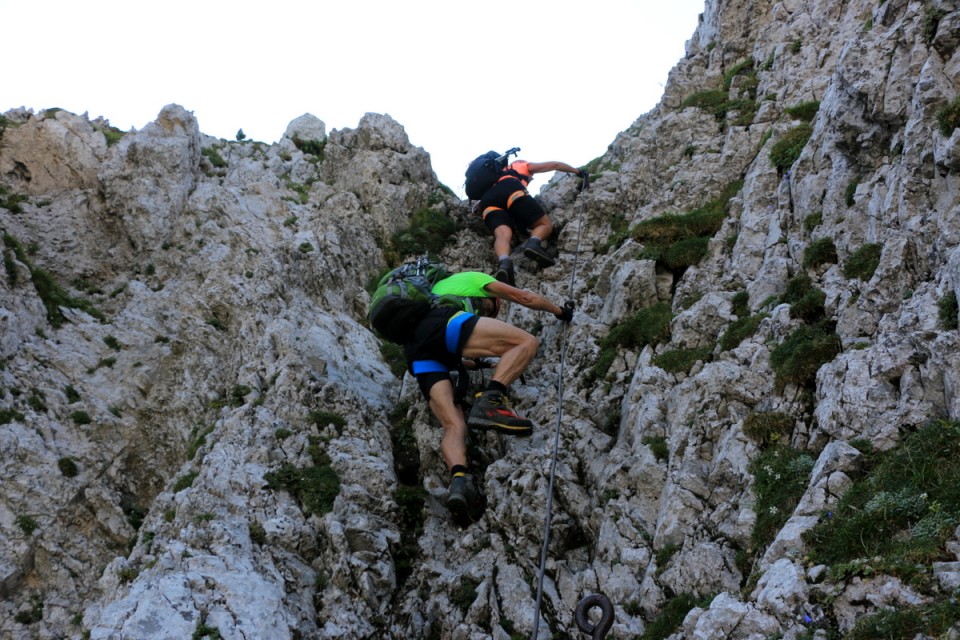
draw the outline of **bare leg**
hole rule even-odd
[[[494,228],[494,251],[498,259],[501,256],[508,256],[511,251],[512,229],[507,223]]]
[[[430,389],[429,405],[431,410],[441,424],[444,432],[440,445],[441,454],[450,470],[457,465],[467,466],[467,458],[466,443],[467,427],[462,410],[454,401],[454,391],[452,383],[447,379],[436,383]]]
[[[493,318],[482,317],[478,321],[463,350],[463,356],[469,358],[499,356],[499,361],[491,378],[507,387],[520,376],[535,356],[538,346],[538,341],[533,335],[512,325]]]
[[[530,230],[531,236],[536,237],[542,241],[547,239],[553,233],[553,226],[552,222],[546,214],[533,223],[533,225]]]

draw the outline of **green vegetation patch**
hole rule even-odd
[[[793,431],[794,422],[793,418],[783,412],[772,411],[770,412],[758,412],[750,414],[744,421],[743,430],[748,437],[762,447],[777,444]]]
[[[937,111],[936,118],[940,131],[944,136],[948,136],[952,135],[953,131],[960,127],[960,96],[958,96],[949,103]]]
[[[806,490],[815,461],[813,457],[805,452],[781,445],[775,445],[762,451],[750,464],[748,469],[754,478],[753,490],[756,498],[755,510],[757,517],[751,537],[752,551],[766,548],[787,521]]]
[[[739,192],[743,185],[743,181],[734,181],[726,186],[720,195],[699,208],[684,214],[668,214],[644,221],[634,226],[630,233],[634,240],[644,244],[643,257],[656,260],[660,265],[672,270],[677,270],[699,263],[706,254],[710,238],[719,231],[727,214],[729,200]]]
[[[342,432],[342,429],[346,426],[347,422],[346,418],[339,414],[332,412],[320,410],[313,410],[308,414],[307,418],[309,422],[322,429],[330,425],[334,426],[338,433]]]
[[[828,237],[824,237],[813,241],[805,250],[802,263],[804,268],[816,268],[825,264],[837,264],[838,258],[836,247],[832,239]]]
[[[698,597],[689,593],[682,593],[667,600],[657,617],[647,623],[644,633],[639,640],[664,640],[679,630],[687,614],[695,607],[707,608],[713,597]]]
[[[830,565],[832,574],[839,578],[878,569],[909,579],[917,577],[918,565],[949,558],[944,546],[960,522],[960,422],[939,420],[926,425],[915,432],[904,434],[898,446],[883,452],[867,452],[864,456],[863,474],[857,479],[831,511],[812,529],[804,535],[813,562]]]
[[[324,158],[325,147],[327,143],[327,139],[321,140],[305,140],[294,134],[292,141],[298,150],[306,154],[315,156],[321,163]]]
[[[736,126],[746,126],[752,123],[757,109],[756,96],[758,81],[752,59],[747,59],[733,66],[724,76],[722,88],[699,91],[687,97],[681,104],[681,108],[693,107],[712,114],[721,123],[721,127],[725,124],[727,113],[737,110],[738,114],[733,123]],[[740,96],[735,99],[730,99],[730,91],[733,81],[738,75],[746,78],[739,84]]]
[[[8,424],[14,421],[22,422],[25,419],[23,414],[11,408],[0,408],[0,425]]]
[[[400,256],[419,255],[426,251],[435,254],[439,254],[445,246],[450,237],[454,235],[460,228],[457,222],[442,212],[427,207],[416,212],[412,217],[410,227],[394,235],[392,239],[392,247]]]
[[[201,155],[207,158],[213,167],[218,168],[226,168],[228,165],[227,161],[221,156],[216,148],[212,147],[208,147],[201,149]]]
[[[941,597],[921,606],[881,610],[877,613],[859,618],[853,628],[844,636],[846,640],[875,640],[879,638],[911,640],[918,637],[950,638],[948,633],[960,619],[960,608],[954,598]]]
[[[53,327],[60,327],[67,320],[59,308],[64,307],[78,309],[101,321],[105,321],[105,316],[100,312],[87,300],[69,296],[57,283],[51,274],[37,267],[33,266],[20,242],[4,231],[3,238],[4,246],[13,253],[20,262],[27,266],[34,286],[47,312],[47,318]],[[11,273],[8,267],[8,280]]]
[[[641,444],[648,446],[651,450],[657,460],[668,461],[669,449],[667,441],[665,437],[660,435],[650,435],[648,436],[644,436],[641,440]]]
[[[813,120],[817,113],[820,107],[820,101],[806,101],[785,109],[786,114],[794,118],[799,119],[805,122],[809,122]]]
[[[747,338],[754,335],[761,322],[768,317],[768,314],[757,314],[739,318],[730,324],[719,340],[719,344],[721,351],[728,351],[737,347]]]
[[[321,440],[313,436],[309,440],[308,452],[314,464],[308,467],[298,468],[291,464],[284,464],[275,471],[267,472],[264,476],[267,488],[280,491],[285,491],[295,498],[305,513],[320,515],[330,512],[333,508],[334,502],[340,490],[340,480],[326,453],[321,447]]]
[[[23,213],[24,210],[21,204],[28,200],[28,196],[21,194],[11,193],[7,187],[0,185],[0,208],[5,208],[14,214],[18,214]]]
[[[792,128],[783,134],[779,140],[773,145],[769,153],[770,161],[781,173],[787,171],[797,160],[812,134],[812,128],[810,124],[804,123]]]
[[[945,330],[953,330],[958,328],[958,317],[960,317],[960,307],[956,293],[951,291],[938,300],[938,318],[940,326]]]
[[[670,373],[687,373],[697,361],[709,361],[714,347],[705,347],[703,348],[679,349],[667,351],[657,356],[653,360],[653,364]]]
[[[601,379],[609,369],[619,349],[640,349],[647,345],[670,341],[670,324],[672,313],[669,303],[661,302],[643,309],[615,327],[600,342],[601,352],[587,375],[588,380]]]
[[[870,243],[862,246],[858,249],[845,260],[842,269],[843,275],[848,278],[857,278],[864,281],[869,281],[879,265],[882,251],[882,244]]]
[[[773,350],[770,357],[771,365],[776,374],[776,386],[780,391],[788,384],[793,384],[799,387],[811,387],[815,384],[816,374],[822,365],[833,360],[841,350],[840,340],[831,323],[821,322],[814,325],[806,325],[798,328],[782,343]]]
[[[780,302],[791,305],[790,312],[791,318],[802,320],[809,323],[822,320],[825,315],[825,305],[826,294],[821,290],[813,285],[813,280],[809,275],[802,273],[788,280],[784,294],[780,297]]]
[[[71,457],[63,457],[58,460],[58,468],[65,477],[74,477],[78,475],[79,471],[77,464]]]

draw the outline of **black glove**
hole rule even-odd
[[[580,191],[583,191],[587,189],[589,185],[589,172],[584,169],[580,169],[578,175],[582,180],[581,186],[580,187]]]
[[[571,301],[567,301],[561,308],[561,312],[555,315],[558,319],[564,322],[568,323],[572,321],[573,315],[574,303]]]

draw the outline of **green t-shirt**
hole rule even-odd
[[[484,289],[486,285],[496,281],[494,277],[481,272],[461,272],[439,281],[432,287],[432,293],[436,295],[452,295],[460,297],[495,297]]]

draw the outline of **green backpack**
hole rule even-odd
[[[371,298],[368,315],[368,319],[376,331],[384,338],[397,344],[402,344],[409,340],[418,322],[437,304],[438,296],[431,293],[432,287],[439,281],[452,275],[443,264],[424,255],[415,262],[405,264],[391,271],[382,277]]]

